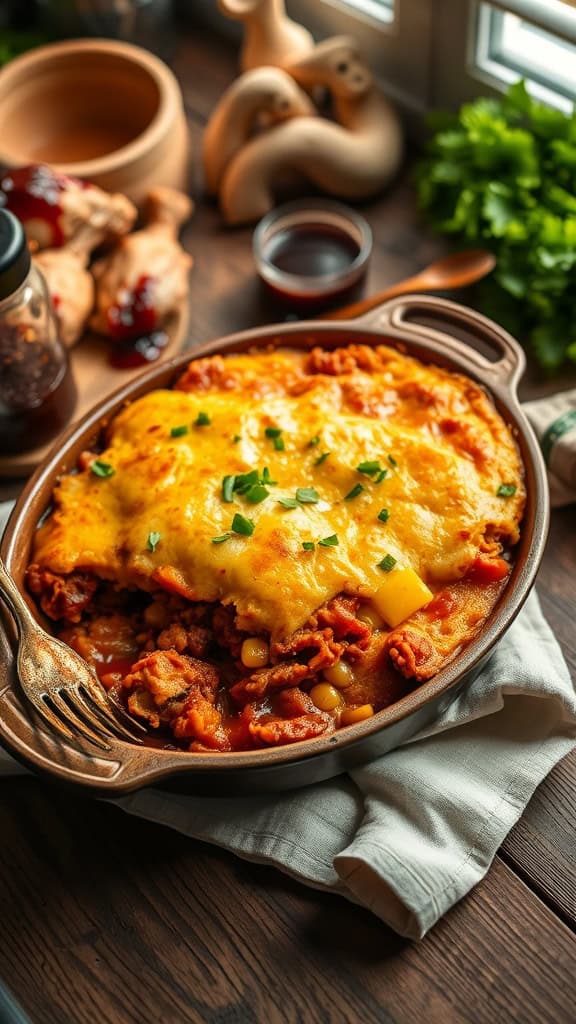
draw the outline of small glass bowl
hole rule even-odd
[[[349,207],[334,201],[314,198],[285,204],[273,210],[258,223],[253,236],[253,253],[259,275],[268,287],[285,303],[308,306],[326,303],[340,298],[351,292],[364,276],[372,250],[372,232],[365,218]]]

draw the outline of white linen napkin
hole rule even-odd
[[[430,927],[483,877],[506,834],[521,815],[534,790],[555,764],[576,744],[576,695],[558,645],[541,613],[536,595],[532,595],[478,679],[463,691],[433,727],[396,750],[348,774],[305,789],[271,796],[237,797],[199,797],[147,789],[114,801],[128,812],[220,846],[254,862],[271,864],[309,886],[332,891],[369,908],[398,933],[414,939],[423,937]],[[0,775],[23,770],[0,750]],[[0,505],[0,533],[7,515]]]

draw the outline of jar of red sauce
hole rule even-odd
[[[20,453],[44,444],[57,435],[69,420],[75,405],[76,394],[66,351],[59,337],[57,325],[44,278],[31,259],[23,228],[19,220],[8,210],[0,209],[0,454]]]

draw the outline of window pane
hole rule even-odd
[[[336,5],[354,9],[364,16],[381,21],[389,22],[393,20],[395,0],[332,0]]]
[[[576,99],[576,45],[532,24],[515,14],[503,12],[486,3],[481,4],[477,57],[479,66],[506,81],[512,80],[521,74],[545,91],[544,98],[553,99],[554,95]],[[573,20],[576,32],[576,11],[565,7],[566,14]],[[547,0],[548,5],[556,0]]]

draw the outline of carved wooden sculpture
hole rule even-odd
[[[284,0],[218,0],[220,10],[227,16],[243,21],[244,25],[244,40],[240,58],[241,69],[245,71],[263,65],[283,65],[312,50],[315,43],[310,32],[301,25],[290,19],[286,14]]]
[[[249,71],[236,80],[224,94],[212,114],[204,134],[202,154],[205,186],[208,194],[217,194],[225,168],[250,137],[258,123],[265,119],[271,124],[304,115],[314,115],[315,109],[307,95],[287,73],[279,68],[267,66]]]
[[[397,114],[375,84],[371,72],[360,56],[354,40],[347,37],[336,37],[320,44],[309,54],[288,66],[289,74],[309,90],[322,84],[330,91],[337,124],[323,118],[301,117],[279,124],[248,142],[229,164],[223,177],[220,195],[221,207],[225,218],[229,224],[249,223],[262,217],[274,205],[274,188],[279,176],[288,170],[303,175],[327,193],[343,198],[358,199],[375,194],[387,184],[398,170],[402,157],[402,132]]]

